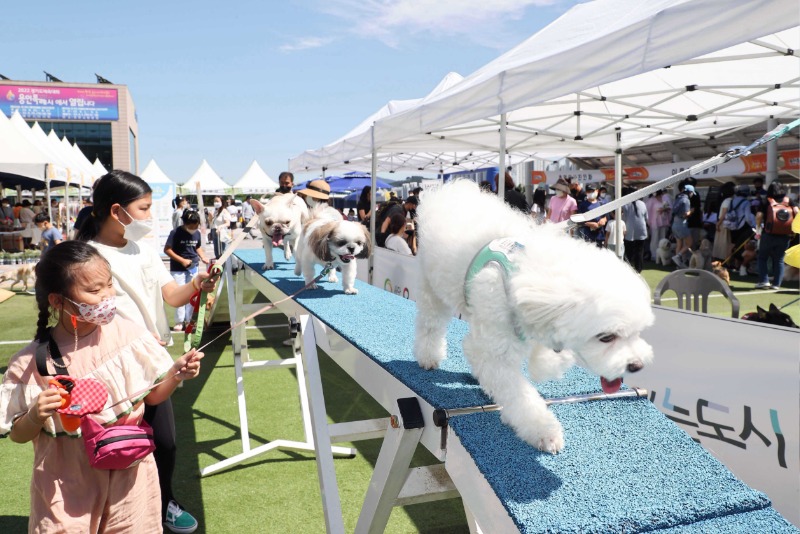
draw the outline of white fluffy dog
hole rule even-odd
[[[655,261],[657,265],[660,264],[666,266],[672,265],[672,259],[673,253],[671,245],[669,240],[663,237],[659,242],[658,248],[657,248]]]
[[[346,294],[357,294],[358,290],[354,286],[357,273],[357,265],[356,258],[368,258],[371,251],[371,239],[369,233],[362,224],[344,220],[337,210],[326,205],[321,205],[312,209],[308,220],[304,223],[296,251],[295,275],[303,275],[306,283],[310,284],[315,278],[314,266],[318,264],[322,265],[331,264],[331,268],[328,274],[328,281],[334,283],[338,281],[335,267],[341,267],[343,289]],[[310,288],[316,288],[316,283]]]
[[[265,257],[264,270],[274,269],[272,250],[274,245],[277,246],[283,240],[284,254],[287,261],[291,259],[293,252],[296,248],[303,221],[308,217],[308,209],[303,199],[294,194],[279,194],[264,203],[251,198],[250,202],[259,217],[259,228],[262,234]]]
[[[653,323],[649,288],[641,277],[607,250],[567,236],[564,231],[550,224],[536,226],[530,217],[508,207],[495,195],[481,192],[473,182],[459,181],[426,193],[418,208],[420,281],[414,353],[422,368],[436,368],[446,356],[446,327],[455,313],[461,313],[470,326],[463,343],[464,353],[483,390],[503,407],[501,418],[524,440],[543,451],[555,453],[564,447],[563,428],[521,369],[527,357],[529,375],[536,381],[556,379],[575,363],[600,376],[603,391],[610,393],[620,389],[623,373],[637,371],[653,360],[652,348],[640,338],[640,332]]]

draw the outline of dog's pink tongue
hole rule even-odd
[[[607,394],[616,393],[620,388],[622,383],[622,379],[620,378],[610,381],[603,377],[600,377],[602,390]]]
[[[281,230],[279,229],[274,229],[272,239],[274,247],[275,246],[282,246],[283,242],[283,235]]]

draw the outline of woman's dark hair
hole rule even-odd
[[[98,258],[107,263],[104,257],[91,245],[83,241],[69,240],[61,243],[48,250],[41,258],[35,268],[36,279],[35,284],[36,300],[39,312],[35,340],[43,341],[47,333],[48,325],[51,315],[50,305],[48,299],[50,294],[54,293],[68,296],[72,296],[72,288],[75,281],[75,275],[82,266],[91,261]]]
[[[177,195],[172,202],[172,206],[174,209],[178,207],[180,203],[184,200],[184,197],[180,195]]]
[[[786,195],[786,190],[782,184],[776,180],[770,183],[767,189],[766,196],[773,199],[777,201],[781,201]]]
[[[125,171],[114,170],[98,179],[93,194],[94,203],[90,218],[81,227],[77,236],[79,240],[87,241],[95,238],[103,224],[109,217],[112,205],[119,204],[124,207],[152,192],[150,186],[143,180],[137,176]]]
[[[34,224],[37,224],[50,221],[49,215],[48,214],[44,212],[39,212],[41,213],[36,214],[34,218]]]
[[[212,198],[220,198],[221,203],[221,207],[217,208],[214,214],[214,218],[218,217],[222,211],[226,208],[227,198],[225,195],[216,195]]]
[[[406,223],[406,218],[402,215],[398,213],[394,213],[390,218],[390,222],[388,228],[388,232],[391,234],[396,234],[400,229],[405,227]]]
[[[358,203],[367,203],[371,206],[371,200],[370,195],[371,191],[371,187],[370,185],[363,187],[360,194]]]
[[[186,209],[183,213],[181,217],[183,224],[186,225],[200,224],[201,219],[199,214],[197,210],[191,209]]]
[[[736,184],[732,181],[728,181],[723,184],[720,188],[720,198],[723,200],[734,196],[736,188]]]

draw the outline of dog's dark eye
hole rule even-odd
[[[600,334],[596,337],[603,343],[609,343],[617,339],[618,336],[615,334]]]
[[[266,225],[271,225],[273,224],[272,220],[268,219],[265,222]]]
[[[347,243],[347,241],[345,240],[339,240],[335,242],[337,246],[341,247],[346,245]]]
[[[287,219],[286,221],[282,221],[281,225],[282,224],[285,225],[289,225],[289,221]]]

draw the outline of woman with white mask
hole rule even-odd
[[[213,244],[215,256],[218,258],[223,254],[227,244],[232,241],[230,230],[230,225],[232,218],[226,207],[226,202],[223,201],[223,197],[215,196],[213,202],[213,209],[209,217],[209,225],[211,229],[211,240]]]
[[[320,179],[308,182],[304,189],[297,192],[305,201],[310,210],[311,209],[320,204],[328,204],[330,193],[330,185],[325,181]]]
[[[208,273],[197,274],[189,283],[178,285],[167,269],[156,248],[137,242],[152,231],[152,188],[140,178],[125,171],[115,170],[98,179],[93,195],[94,208],[89,219],[79,230],[78,239],[90,242],[110,264],[115,291],[117,314],[144,326],[164,346],[172,343],[170,326],[164,306],[165,302],[174,307],[185,306],[197,290],[213,291],[215,284],[207,280]],[[153,427],[156,444],[156,460],[162,497],[162,512],[168,529],[173,531],[173,523],[180,523],[182,528],[190,528],[198,522],[179,505],[172,495],[171,480],[176,458],[174,418],[171,401],[167,400],[160,405],[146,407],[144,419]]]

